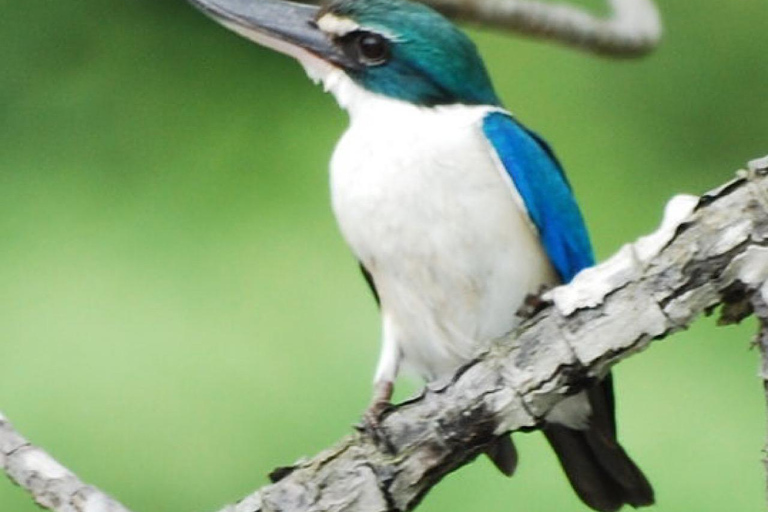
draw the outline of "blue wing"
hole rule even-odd
[[[551,149],[541,138],[518,123],[510,115],[500,112],[487,114],[483,121],[483,130],[517,189],[528,211],[529,216],[537,228],[546,252],[563,282],[569,282],[581,269],[594,265],[594,259],[585,224],[566,177]]]

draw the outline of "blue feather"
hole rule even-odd
[[[581,269],[594,265],[594,258],[584,221],[564,172],[549,146],[541,138],[518,123],[508,114],[493,112],[483,119],[483,132],[491,143],[506,171],[510,176],[528,211],[529,216],[537,228],[546,252],[562,281],[568,283]]]

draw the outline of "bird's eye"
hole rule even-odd
[[[387,40],[381,35],[369,32],[360,32],[356,38],[356,46],[362,61],[369,65],[376,65],[384,63],[389,58],[389,45]]]
[[[389,41],[383,36],[374,32],[369,32],[365,30],[356,30],[343,35],[335,40],[343,52],[351,59],[365,66],[378,66],[388,61],[390,56]]]
[[[384,64],[390,59],[391,55],[390,41],[385,37],[377,33],[361,30],[355,30],[337,38],[337,43],[344,53],[351,59],[364,66],[376,66]]]

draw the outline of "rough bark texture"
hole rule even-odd
[[[652,342],[687,326],[699,315],[721,304],[723,322],[736,322],[751,314],[754,306],[763,318],[768,276],[768,160],[755,162],[736,179],[699,198],[679,195],[668,204],[663,224],[655,233],[625,247],[611,259],[578,275],[570,284],[546,293],[543,307],[513,332],[459,371],[450,381],[431,386],[420,396],[388,411],[375,435],[359,431],[312,458],[272,472],[273,483],[220,512],[356,510],[370,512],[411,510],[442,477],[474,459],[499,433],[536,428],[553,405],[606,373],[614,364],[646,348]],[[31,446],[0,416],[0,463],[13,479],[31,492],[39,504],[56,511],[122,512],[126,510],[105,495],[83,483],[39,449]]]
[[[759,290],[755,292],[752,298],[751,305],[758,320],[759,326],[759,330],[755,338],[755,344],[760,350],[762,361],[760,372],[760,378],[762,379],[766,403],[766,409],[768,412],[768,283],[763,283]],[[766,444],[763,450],[763,462],[766,473],[766,498],[768,501],[768,438]],[[764,162],[764,166],[768,167],[768,162]]]
[[[759,347],[761,353],[762,361],[760,375],[763,382],[763,387],[766,399],[767,412],[768,410],[768,304],[766,304],[766,298],[768,298],[768,289],[764,286],[759,294],[756,293],[753,302],[756,315],[759,320],[760,328],[755,340],[755,344]],[[768,499],[768,439],[763,450],[763,464],[766,471],[766,499]]]
[[[73,474],[40,448],[34,446],[15,431],[4,416],[0,413],[0,465],[11,480],[27,490],[41,507],[60,512],[128,512],[127,509],[99,490],[84,483]]]
[[[656,48],[661,38],[662,26],[658,10],[652,0],[609,0],[610,14],[603,18],[596,16],[581,8],[569,4],[544,2],[529,0],[422,0],[451,17],[462,19],[488,27],[518,32],[533,36],[554,40],[596,53],[616,57],[632,57],[644,55]]]

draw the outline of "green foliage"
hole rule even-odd
[[[327,160],[347,120],[330,99],[312,86],[295,63],[232,36],[178,0],[83,0],[79,2],[28,1],[17,5],[5,2],[0,40],[0,240],[0,407],[20,430],[86,479],[115,495],[136,511],[212,511],[267,482],[264,475],[273,467],[316,452],[349,431],[367,401],[379,340],[377,311],[335,227],[327,200]],[[768,153],[768,78],[763,37],[767,5],[759,0],[726,3],[704,0],[693,7],[683,2],[665,2],[666,40],[658,52],[645,60],[628,62],[602,60],[550,45],[473,31],[501,96],[520,118],[547,137],[562,158],[577,191],[600,257],[655,227],[666,199],[678,192],[701,192],[726,180],[745,160]],[[760,462],[764,424],[761,385],[755,377],[756,354],[747,350],[753,325],[718,330],[708,320],[617,369],[619,419],[625,444],[656,485],[660,511],[749,511],[762,507],[763,477]],[[420,510],[583,510],[538,435],[522,435],[519,474],[509,482],[481,460],[442,483]],[[0,510],[19,512],[38,510],[19,489],[0,481]]]

